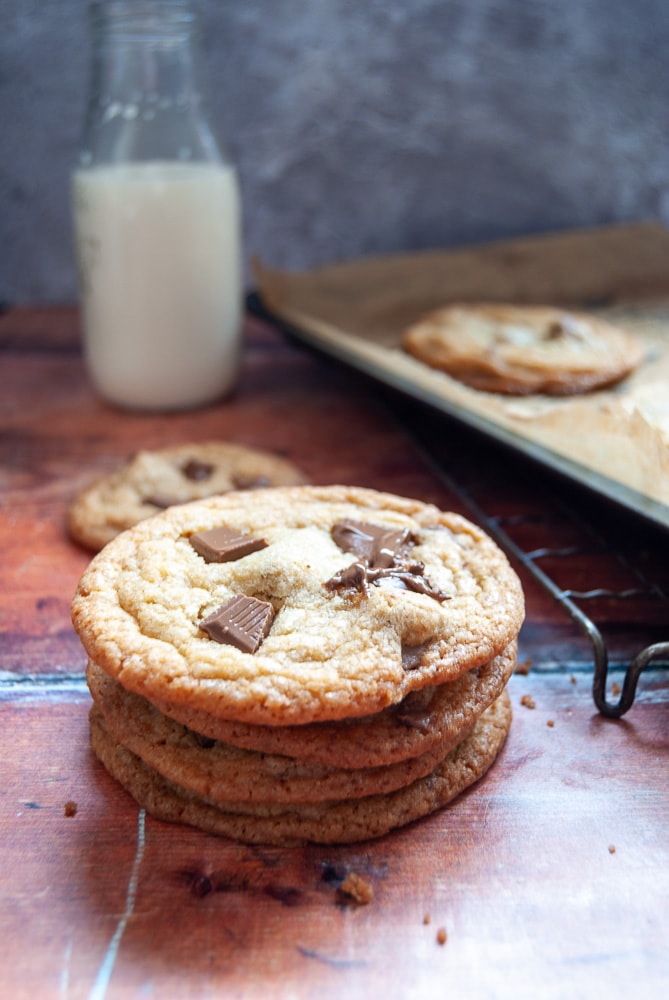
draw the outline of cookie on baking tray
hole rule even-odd
[[[472,781],[488,767],[502,744],[480,720],[496,717],[495,734],[509,727],[504,691],[516,659],[516,638],[525,612],[521,585],[503,553],[488,536],[465,519],[421,502],[361,488],[300,486],[236,492],[172,508],[121,534],[93,559],[81,580],[72,605],[73,622],[89,657],[88,680],[94,700],[91,722],[94,748],[109,770],[151,811],[241,838],[272,843],[314,839],[337,843],[376,835],[435,809]],[[484,766],[462,764],[465,745]]]
[[[307,481],[303,473],[290,462],[274,454],[231,442],[210,441],[175,445],[160,449],[139,451],[116,470],[98,479],[79,493],[70,504],[67,522],[69,533],[80,544],[97,551],[122,531],[170,506],[236,490],[271,486],[298,485]]]
[[[558,396],[577,394],[614,384],[627,376],[639,365],[643,357],[641,346],[629,332],[592,315],[548,306],[518,305],[494,303],[455,303],[426,314],[404,332],[402,342],[403,349],[430,367],[439,369],[475,389],[501,394],[522,395],[537,393]]]

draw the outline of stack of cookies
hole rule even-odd
[[[88,655],[87,677],[93,700],[90,719],[93,750],[107,769],[150,814],[255,844],[346,843],[378,836],[439,809],[487,772],[503,745],[512,717],[506,685],[516,663],[516,640],[525,606],[520,582],[494,541],[465,519],[421,502],[361,488],[294,486],[234,492],[170,508],[120,534],[95,557],[81,580],[73,602],[73,622]]]

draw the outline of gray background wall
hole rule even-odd
[[[409,249],[458,245],[528,233],[646,218],[669,220],[669,0],[200,0],[206,79],[215,121],[240,172],[244,201],[244,249],[277,266],[307,267],[344,258]],[[15,303],[73,302],[76,293],[67,181],[78,143],[88,68],[88,42],[84,0],[0,0],[0,299]]]

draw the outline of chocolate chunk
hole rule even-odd
[[[421,562],[402,566],[397,566],[381,569],[367,569],[366,574],[367,582],[374,583],[381,579],[389,579],[402,584],[405,588],[414,592],[425,594],[441,602],[450,599],[450,596],[434,587],[424,575],[424,566]]]
[[[270,480],[266,475],[250,476],[237,475],[233,477],[233,485],[236,490],[244,490],[258,488],[264,488],[270,486]]]
[[[582,342],[585,338],[583,327],[578,321],[567,314],[564,314],[561,319],[556,319],[550,322],[544,332],[543,339],[549,341],[562,339]]]
[[[429,731],[431,719],[430,710],[434,697],[435,691],[434,687],[426,687],[409,693],[394,709],[394,719],[403,726],[425,732]],[[406,649],[407,654],[413,651],[418,654],[416,659],[409,667],[405,661],[405,648],[402,652],[403,666],[407,669],[414,669],[420,665],[421,656],[427,648],[427,644]]]
[[[412,591],[425,594],[439,601],[446,600],[450,597],[436,588],[424,577],[424,565],[419,562],[409,563],[408,556],[410,548],[416,541],[409,529],[389,529],[375,525],[346,519],[338,522],[331,528],[331,536],[342,551],[350,552],[358,557],[354,563],[342,570],[324,584],[330,590],[352,588],[368,595],[368,584],[375,583],[384,578],[393,580]]]
[[[209,563],[234,561],[249,554],[267,547],[267,543],[264,539],[245,534],[226,526],[203,532],[196,533],[190,536],[189,540],[194,549]]]
[[[356,561],[337,573],[325,583],[325,587],[331,591],[350,588],[368,595],[368,585],[386,579],[399,583],[406,589],[429,596],[441,602],[450,599],[450,596],[438,590],[422,575],[423,565],[419,563],[413,564],[405,568],[392,566],[393,567],[370,569],[364,562]]]
[[[405,670],[409,671],[417,668],[421,665],[423,656],[427,647],[426,643],[421,645],[402,648],[402,665]]]
[[[545,330],[544,339],[548,341],[562,338],[565,334],[565,329],[560,321],[552,321]]]
[[[181,470],[184,476],[188,479],[196,482],[203,481],[210,478],[214,470],[214,466],[210,463],[204,462],[196,458],[192,458],[182,465]]]
[[[238,595],[231,598],[200,623],[200,629],[207,633],[211,639],[222,644],[232,645],[246,653],[255,653],[270,630],[274,616],[272,604],[244,595]]]
[[[424,566],[418,563],[405,568],[399,567],[392,567],[388,569],[376,570],[368,570],[366,575],[368,581],[373,583],[383,578],[394,580],[402,584],[406,589],[429,596],[440,602],[450,599],[451,596],[435,588],[423,574]]]
[[[172,497],[162,494],[153,494],[150,496],[143,498],[143,502],[161,509],[167,509],[167,508],[184,502],[183,499]]]
[[[350,552],[366,562],[372,568],[387,568],[394,565],[398,557],[411,541],[410,529],[391,529],[367,523],[350,520],[342,520],[334,525],[331,531],[333,539],[342,551]]]
[[[366,593],[367,573],[367,569],[363,562],[354,562],[336,574],[324,584],[328,590],[334,590],[350,588]]]
[[[398,712],[395,717],[398,723],[410,729],[414,729],[425,734],[430,731],[430,718],[428,715],[408,712]]]

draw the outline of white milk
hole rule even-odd
[[[73,180],[73,203],[81,286],[86,361],[95,385],[103,397],[123,407],[147,409],[175,409],[196,406],[216,399],[232,387],[238,374],[241,316],[240,212],[236,174],[231,167],[206,163],[151,162],[76,170]]]

